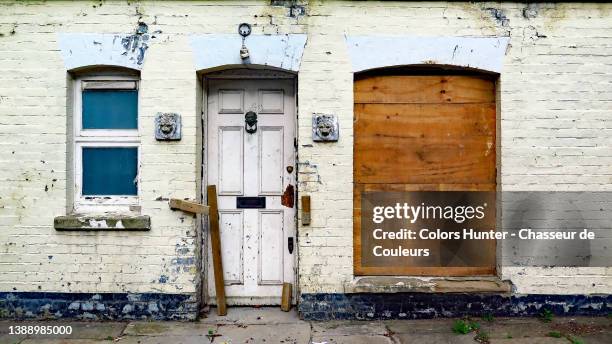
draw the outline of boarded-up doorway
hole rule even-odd
[[[362,267],[361,258],[361,193],[373,191],[496,191],[496,123],[495,80],[492,76],[467,74],[457,75],[403,75],[385,73],[356,76],[354,87],[354,275],[425,275],[440,276],[489,275],[495,273],[495,255],[482,267],[434,267],[404,266],[389,268]],[[494,250],[495,241],[485,243],[491,245],[488,249]]]
[[[275,71],[249,69],[245,70],[232,70],[207,75],[205,80],[207,93],[206,98],[207,130],[204,138],[207,150],[206,185],[217,185],[222,265],[227,305],[271,305],[280,304],[284,282],[295,284],[297,255],[294,249],[296,232],[294,189],[296,182],[294,134],[296,117],[295,106],[295,80],[292,74]],[[208,293],[211,304],[216,304],[214,283],[208,283]],[[212,258],[207,269],[209,282],[214,280]],[[246,114],[255,116],[256,122],[249,124]]]

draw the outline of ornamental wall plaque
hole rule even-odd
[[[156,140],[165,141],[172,141],[181,139],[181,118],[179,114],[175,113],[157,113],[155,120],[155,136]]]
[[[339,135],[339,127],[337,118],[335,115],[321,114],[313,114],[313,130],[312,135],[313,141],[318,142],[333,142],[338,141]]]

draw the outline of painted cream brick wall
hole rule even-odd
[[[299,283],[301,292],[343,292],[343,284],[352,279],[352,76],[344,35],[473,36],[509,35],[511,39],[500,80],[501,152],[500,183],[504,190],[612,190],[611,170],[612,50],[612,4],[561,4],[529,5],[515,3],[377,2],[309,1],[306,16],[290,17],[288,6],[269,6],[270,1],[162,2],[0,2],[0,231],[0,291],[145,292],[194,292],[197,284],[196,253],[196,223],[192,217],[168,210],[165,197],[198,198],[198,139],[198,85],[188,38],[191,34],[234,33],[239,22],[253,23],[254,33],[308,33],[308,39],[299,74],[299,191],[312,197],[313,224],[299,227]],[[67,74],[57,46],[58,32],[133,34],[139,20],[148,24],[152,36],[142,70],[140,128],[142,147],[141,187],[142,213],[151,216],[151,232],[58,233],[52,228],[53,217],[65,214],[67,190],[66,155]],[[612,270],[603,268],[503,268],[501,277],[512,279],[518,293],[612,293]],[[157,143],[153,136],[153,117],[159,111],[179,112],[183,118],[183,140],[172,143]],[[311,116],[312,112],[334,113],[340,117],[340,141],[331,145],[311,142]]]
[[[198,282],[196,247],[196,221],[189,216],[168,210],[167,197],[198,199],[199,195],[199,147],[196,133],[201,109],[197,109],[198,81],[194,70],[189,35],[196,33],[234,33],[239,22],[255,23],[254,33],[304,32],[300,20],[288,17],[288,7],[269,7],[266,2],[223,1],[195,3],[129,3],[124,1],[58,2],[52,3],[1,1],[0,9],[0,159],[3,163],[0,172],[0,291],[128,292],[194,293]],[[140,109],[141,159],[140,182],[142,214],[151,215],[152,228],[151,232],[55,232],[52,217],[65,214],[67,205],[67,138],[67,74],[58,47],[58,32],[133,34],[139,21],[147,23],[152,37],[141,74]],[[153,135],[153,118],[160,110],[182,114],[183,138],[180,142],[157,143]]]
[[[307,165],[308,179],[302,178],[301,191],[313,190],[313,224],[308,228],[301,228],[300,284],[302,292],[342,292],[344,282],[352,279],[351,183],[352,166],[352,80],[342,35],[477,36],[511,36],[500,82],[501,154],[500,183],[503,190],[607,191],[611,189],[610,148],[612,134],[607,123],[611,120],[612,100],[611,92],[612,17],[610,5],[581,4],[538,5],[486,3],[337,3],[310,4],[309,39],[300,74],[300,114],[327,111],[339,114],[342,137],[335,152],[329,154],[330,146],[303,147],[309,144],[310,131],[307,118],[300,118],[300,162]],[[612,277],[610,268],[502,268],[502,278],[512,280],[518,293],[612,293]],[[311,68],[316,75],[312,78],[322,87],[307,85],[302,74],[310,74]],[[309,90],[318,94],[308,98]]]

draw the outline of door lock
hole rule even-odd
[[[292,254],[294,249],[294,238],[292,237],[288,237],[288,250],[290,254]]]

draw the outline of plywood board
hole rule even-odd
[[[442,276],[487,275],[495,273],[495,261],[480,267],[422,267],[418,266],[362,267],[361,262],[361,191],[496,191],[496,119],[495,86],[491,78],[461,75],[439,76],[414,76],[404,75],[399,76],[376,76],[360,79],[355,82],[354,127],[354,274],[359,275],[421,275]]]
[[[495,86],[489,77],[459,76],[403,76],[378,76],[362,79],[355,82],[354,87],[355,103],[432,103],[436,104],[445,103],[489,103],[495,101]]]

